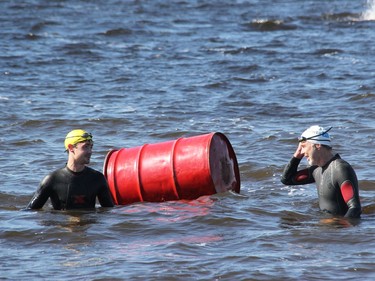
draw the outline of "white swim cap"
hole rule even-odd
[[[301,137],[299,138],[299,142],[308,141],[311,143],[316,144],[326,145],[331,147],[331,138],[329,134],[327,132],[333,128],[331,126],[328,130],[320,126],[316,125],[310,127],[302,133]]]

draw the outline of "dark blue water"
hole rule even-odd
[[[2,181],[0,188],[0,280],[346,280],[351,279],[372,280],[375,276],[374,263],[375,181],[374,146],[375,124],[374,120],[375,92],[374,88],[375,16],[373,1],[207,1],[39,1],[0,1],[0,129],[0,173]],[[63,143],[66,133],[75,128],[83,128],[93,133],[95,144],[91,167],[101,171],[108,149],[136,146],[214,132],[222,132],[228,137],[236,153],[241,173],[241,194],[224,193],[189,201],[154,203],[139,203],[91,212],[57,212],[47,204],[42,211],[22,212],[40,181],[47,173],[64,165],[66,160]],[[296,139],[304,129],[315,124],[332,127],[333,146],[357,171],[363,208],[362,220],[356,225],[326,224],[326,215],[319,213],[315,185],[288,187],[279,183],[282,170],[296,148]]]

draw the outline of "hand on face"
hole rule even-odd
[[[301,159],[304,157],[304,153],[302,152],[303,146],[302,148],[302,143],[300,142],[297,149],[294,154],[293,156],[296,158]]]

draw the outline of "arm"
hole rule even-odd
[[[300,185],[305,184],[312,183],[315,181],[313,177],[312,173],[316,166],[315,166],[298,171],[298,166],[300,162],[303,157],[301,144],[300,143],[297,149],[289,163],[285,166],[281,179],[281,182],[286,185]]]
[[[102,186],[98,195],[98,199],[101,206],[104,207],[113,207],[114,205],[111,194],[110,193],[108,185],[106,180],[103,175],[103,181]]]
[[[336,171],[334,176],[334,180],[339,188],[339,196],[341,196],[348,208],[347,212],[345,213],[344,217],[351,218],[359,218],[361,213],[361,206],[359,196],[359,190],[357,177],[355,172],[351,165],[344,160],[340,159],[336,165]]]
[[[43,179],[43,180],[40,184],[37,190],[33,196],[26,209],[38,209],[42,208],[47,201],[50,195],[49,188],[48,189],[49,176]]]
[[[348,211],[346,212],[345,217],[352,218],[359,218],[361,214],[361,206],[358,194],[358,186],[357,184],[353,184],[350,180],[346,180],[341,184],[340,188],[342,196],[344,200],[348,207]]]

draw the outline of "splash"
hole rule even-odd
[[[367,10],[362,13],[362,20],[366,20],[371,21],[375,20],[375,0],[367,0]]]

